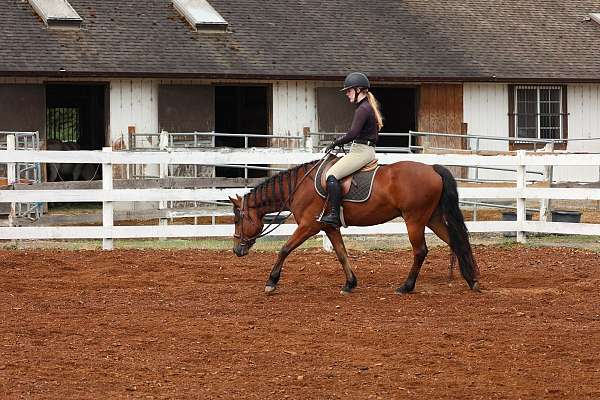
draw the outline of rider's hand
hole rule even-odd
[[[334,140],[333,142],[326,146],[325,151],[326,153],[331,152],[336,146],[337,148],[337,145]]]

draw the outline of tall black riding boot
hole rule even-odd
[[[321,218],[321,222],[337,227],[341,226],[340,217],[341,191],[341,186],[339,181],[333,176],[329,176],[326,181],[327,185],[327,189],[330,208],[329,214],[325,215]]]

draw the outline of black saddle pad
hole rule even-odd
[[[379,165],[376,168],[370,171],[360,171],[353,174],[349,192],[343,197],[343,201],[354,202],[364,202],[368,200],[371,194],[375,175],[379,168]],[[315,189],[321,197],[326,198],[327,194],[326,188],[321,185],[321,177],[324,172],[324,165],[327,163],[322,163],[318,169],[315,178]]]

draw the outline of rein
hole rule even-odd
[[[277,224],[270,222],[266,227],[262,229],[260,233],[250,238],[243,238],[243,226],[244,220],[248,213],[245,209],[247,204],[245,200],[247,195],[242,198],[242,206],[240,209],[240,235],[234,234],[234,238],[239,239],[242,245],[252,245],[257,239],[267,235],[275,230],[287,220],[291,214]],[[309,176],[312,171],[326,159],[330,155],[331,151],[327,151],[323,157],[310,168],[295,186],[292,192],[287,199],[282,201],[281,206],[274,219],[276,219],[286,207],[289,207],[291,200],[303,181]],[[259,225],[253,221],[248,217],[249,222],[256,227]]]

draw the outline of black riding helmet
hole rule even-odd
[[[344,87],[339,91],[345,91],[351,88],[363,88],[367,89],[370,88],[370,83],[366,75],[362,73],[358,72],[354,72],[347,75],[344,81]]]

